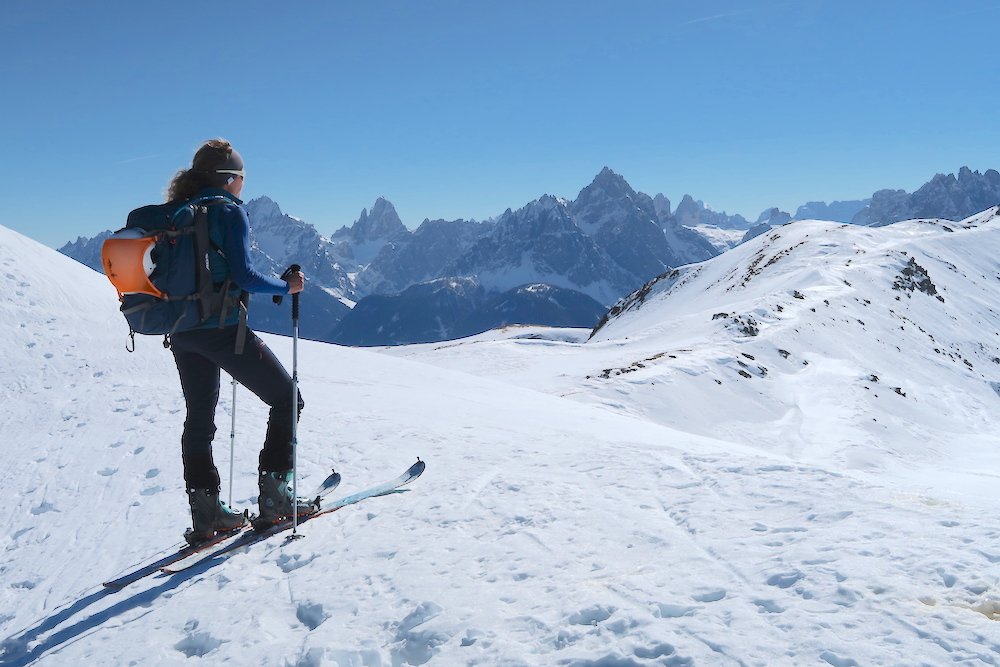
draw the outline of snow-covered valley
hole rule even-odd
[[[300,428],[300,476],[309,488],[335,466],[344,476],[344,493],[393,476],[421,457],[429,467],[407,493],[367,501],[303,526],[304,540],[263,542],[225,561],[171,576],[154,576],[114,593],[100,583],[178,547],[188,519],[178,450],[184,408],[171,356],[154,337],[139,337],[135,354],[126,353],[127,332],[112,289],[102,275],[0,227],[0,336],[9,351],[3,363],[0,600],[0,665],[404,665],[924,665],[1000,663],[1000,448],[998,444],[1000,221],[993,209],[963,223],[909,222],[878,229],[805,221],[773,230],[721,256],[653,281],[596,331],[513,328],[454,342],[371,350],[300,341],[300,378],[306,406]],[[267,408],[242,389],[237,398],[235,506],[252,508]],[[228,467],[230,394],[224,385],[216,447],[220,468]],[[270,336],[267,343],[290,365],[291,340]]]

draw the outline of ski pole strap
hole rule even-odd
[[[301,266],[297,264],[292,264],[280,275],[279,279],[287,282],[292,274],[301,271]],[[297,319],[297,300],[295,295],[293,295],[293,319]],[[283,295],[274,295],[272,298],[273,303],[277,305],[281,304],[283,300]]]
[[[240,356],[243,352],[247,336],[248,327],[247,326],[247,309],[241,300],[239,303],[239,321],[237,331],[234,353]]]

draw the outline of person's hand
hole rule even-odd
[[[289,294],[293,295],[300,292],[304,289],[304,274],[300,271],[291,274],[286,280],[289,286]]]

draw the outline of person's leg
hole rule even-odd
[[[215,414],[219,396],[220,373],[217,365],[207,358],[195,352],[173,346],[173,352],[179,375],[186,406],[186,414],[181,441],[184,478],[188,489],[205,489],[218,492],[220,488],[220,478],[212,456],[212,442],[216,433]]]
[[[214,416],[219,397],[220,381],[220,367],[198,352],[198,335],[188,338],[189,345],[172,346],[186,405],[186,415],[182,437],[182,456],[184,475],[193,527],[185,533],[185,539],[191,544],[197,544],[212,537],[218,531],[227,531],[244,526],[247,520],[242,513],[230,509],[219,497],[221,483],[212,455],[212,443],[216,430]]]
[[[297,395],[297,406],[292,397],[292,379],[281,363],[263,341],[251,332],[248,336],[244,354],[253,356],[253,365],[242,369],[242,379],[236,378],[270,407],[267,430],[259,460],[259,471],[286,471],[292,469],[293,457],[291,442],[293,420],[297,420],[304,406],[300,391]]]
[[[259,480],[260,494],[258,498],[259,514],[254,524],[265,526],[295,512],[301,517],[317,509],[308,499],[296,498],[293,492],[293,454],[291,446],[292,420],[297,418],[303,404],[300,394],[293,402],[291,377],[265,343],[252,332],[248,333],[243,353],[238,355],[234,353],[235,327],[220,330],[198,330],[198,351],[227,372],[271,408],[265,440],[259,459]],[[187,347],[190,343],[187,334],[175,336],[175,346]]]
[[[213,329],[184,332],[173,337],[173,346],[176,354],[178,349],[196,349],[198,354],[223,369],[271,408],[269,418],[267,432],[259,460],[259,471],[286,471],[292,468],[291,436],[293,419],[297,418],[304,404],[299,392],[297,406],[293,406],[291,377],[273,353],[261,339],[252,332],[248,332],[243,354],[236,354],[234,350],[236,327],[228,327],[220,330]],[[218,397],[218,375],[215,381],[216,402]]]

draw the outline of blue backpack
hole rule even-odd
[[[230,308],[240,308],[241,339],[245,330],[245,308],[240,293],[233,291],[230,279],[217,288],[213,283],[210,266],[210,253],[223,253],[210,239],[208,225],[208,206],[229,202],[225,197],[213,196],[186,201],[144,206],[130,212],[125,227],[108,238],[102,246],[102,262],[105,273],[118,292],[122,311],[129,325],[132,345],[129,351],[134,351],[134,333],[164,335],[164,346],[169,348],[169,336],[174,333],[198,327],[214,316],[218,316],[221,327]]]

